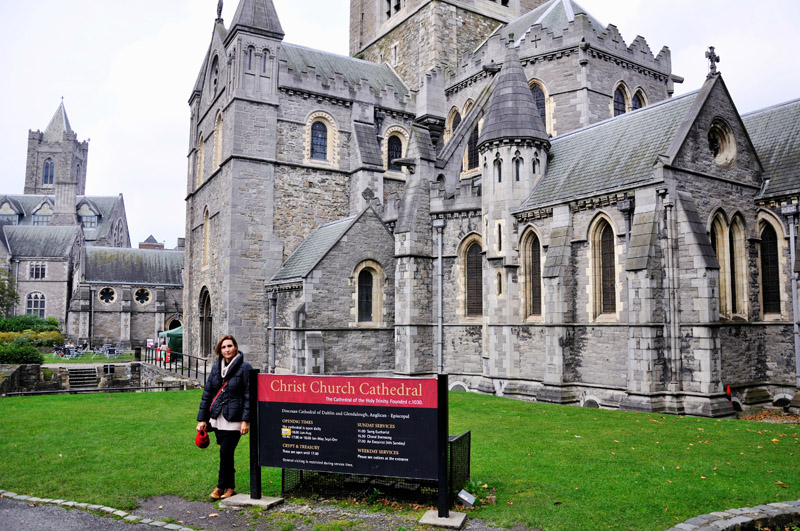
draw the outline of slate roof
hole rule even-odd
[[[91,242],[95,240],[98,236],[106,233],[107,229],[107,223],[110,219],[114,209],[121,200],[119,196],[76,196],[76,207],[85,199],[89,199],[96,208],[100,211],[100,215],[96,229],[88,229],[84,230],[84,234],[86,241]],[[55,202],[55,196],[28,194],[30,195],[8,195],[0,198],[1,203],[4,197],[16,203],[23,211],[23,215],[18,222],[19,226],[32,226],[33,220],[32,215],[35,208],[47,197],[54,206]]]
[[[284,35],[276,10],[271,0],[240,0],[231,25],[230,35],[234,35],[237,29],[243,29],[249,32],[276,38],[282,39]]]
[[[184,253],[180,251],[162,250],[149,250],[125,248],[95,247],[87,247],[85,261],[85,281],[91,283],[142,284],[153,285],[182,286],[182,270],[184,263]]]
[[[763,167],[762,179],[769,179],[769,183],[763,191],[762,196],[772,196],[800,192],[800,99],[797,99],[743,115],[742,119],[759,157]]]
[[[372,166],[383,168],[383,163],[381,150],[377,140],[376,131],[374,125],[359,123],[354,123],[354,130],[362,164]]]
[[[279,60],[286,62],[289,70],[307,75],[309,67],[314,67],[316,74],[320,76],[324,83],[328,83],[337,74],[342,75],[349,87],[353,89],[360,83],[364,83],[371,87],[375,93],[379,93],[388,86],[393,88],[400,98],[409,95],[409,90],[398,76],[387,66],[369,62],[345,56],[325,52],[283,42],[280,49]]]
[[[496,140],[532,138],[533,139],[548,140],[548,135],[536,106],[514,45],[509,45],[507,49],[505,58],[489,103],[483,127],[479,138],[478,145]]]
[[[58,258],[67,257],[78,235],[79,228],[74,226],[59,226],[55,227],[41,226],[18,226],[4,225],[2,229],[11,254],[15,257]]]
[[[322,225],[300,244],[298,248],[294,251],[270,280],[269,283],[291,280],[298,280],[305,277],[339,240],[352,225],[359,216],[352,216]]]
[[[665,153],[685,119],[699,91],[695,91],[672,99],[660,102],[552,139],[547,172],[526,202],[516,211],[521,211],[570,199],[600,194],[647,181],[653,177],[653,168],[658,156]]]

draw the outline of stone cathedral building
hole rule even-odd
[[[800,99],[742,116],[731,99],[712,48],[708,79],[694,91],[676,98],[669,48],[654,53],[642,36],[627,44],[613,25],[604,26],[572,0],[351,0],[350,58],[287,43],[271,0],[241,0],[229,26],[217,14],[209,48],[189,100],[191,111],[184,280],[186,351],[208,356],[221,333],[233,333],[256,366],[269,370],[314,374],[429,375],[443,369],[453,388],[562,404],[719,416],[753,405],[788,404],[797,392],[793,322],[797,320],[794,254],[796,213],[800,192]]]
[[[86,341],[94,345],[109,343],[126,348],[144,345],[147,338],[156,338],[159,331],[181,326],[183,252],[131,249],[124,197],[85,195],[89,141],[80,141],[73,130],[62,101],[44,131],[29,131],[27,157],[23,194],[0,195],[0,267],[9,272],[15,281],[20,299],[12,314],[28,314],[56,318],[64,335],[78,345]]]

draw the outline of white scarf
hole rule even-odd
[[[221,367],[221,377],[224,379],[228,371],[228,370],[235,360],[240,356],[241,356],[241,353],[237,352],[237,355],[232,359],[230,363],[226,363],[223,357]]]

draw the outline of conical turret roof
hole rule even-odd
[[[550,142],[546,130],[534,101],[516,50],[512,43],[507,46],[506,56],[489,102],[485,120],[478,142],[479,146],[487,142],[505,139],[536,139]]]
[[[63,133],[73,133],[65,109],[63,99],[50,121],[45,131],[45,139],[48,141],[59,141],[62,139]]]
[[[283,39],[284,33],[272,0],[241,0],[238,6],[231,25],[229,35],[233,35],[238,30],[243,30],[265,36],[279,39]]]

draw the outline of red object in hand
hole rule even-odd
[[[205,430],[201,430],[197,432],[195,439],[195,444],[200,448],[206,448],[209,446],[210,442],[208,434]]]

